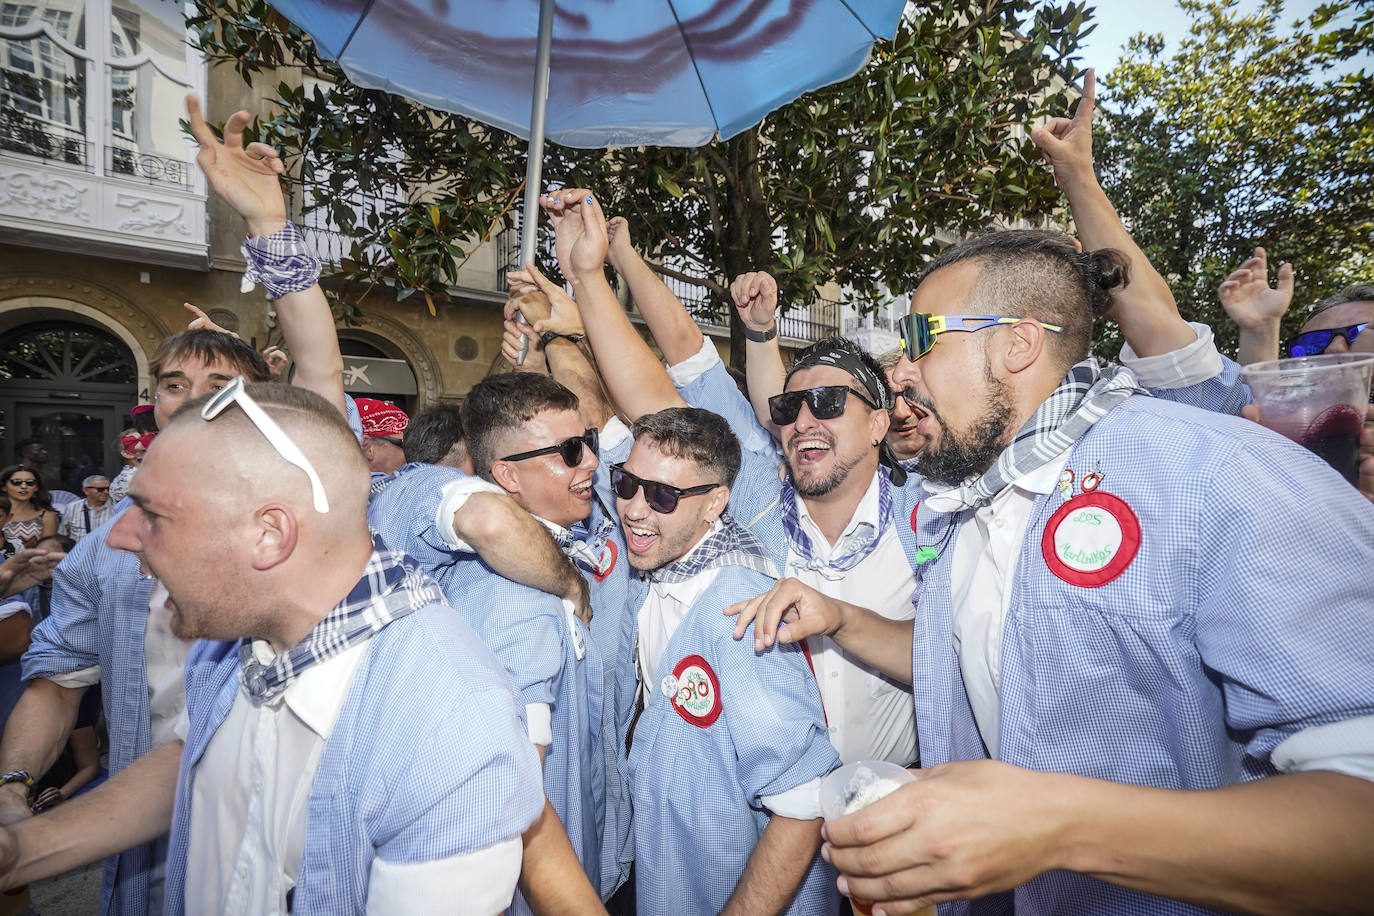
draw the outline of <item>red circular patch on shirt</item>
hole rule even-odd
[[[1113,580],[1123,573],[1138,553],[1141,540],[1141,530],[1137,516],[1123,500],[1110,493],[1090,491],[1068,500],[1048,520],[1042,536],[1042,554],[1049,569],[1062,580],[1081,587],[1098,587]]]
[[[718,678],[709,664],[702,656],[694,654],[683,658],[673,669],[673,675],[678,684],[677,694],[669,699],[670,705],[682,719],[692,725],[703,728],[709,727],[717,720],[722,710]]]
[[[593,578],[599,583],[604,581],[614,569],[618,557],[618,553],[614,540],[607,539],[604,543],[602,553],[598,560],[598,569],[593,572]]]

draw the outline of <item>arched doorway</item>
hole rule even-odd
[[[344,364],[343,380],[345,391],[351,395],[374,398],[396,404],[412,416],[417,408],[418,387],[415,373],[399,348],[379,337],[354,330],[339,331],[339,345]]]
[[[81,479],[93,473],[115,474],[121,464],[115,440],[120,430],[127,425],[128,410],[136,403],[138,374],[134,354],[124,342],[102,329],[70,321],[42,320],[18,325],[0,334],[0,462],[13,463],[17,442],[27,438],[39,438],[48,454],[42,472],[49,487],[79,492]]]

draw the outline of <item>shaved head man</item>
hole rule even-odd
[[[512,900],[521,859],[521,835],[544,807],[537,756],[525,736],[515,689],[490,652],[412,560],[371,538],[365,516],[370,481],[367,464],[337,409],[309,391],[274,384],[245,386],[236,379],[218,393],[186,403],[154,444],[130,490],[133,506],[108,531],[109,546],[136,553],[168,589],[172,632],[197,642],[186,662],[187,712],[175,740],[148,754],[61,820],[31,819],[14,828],[10,880],[16,883],[158,836],[171,824],[165,891],[168,908],[178,912],[243,911],[418,912],[434,895],[471,902],[475,912],[499,912]],[[200,484],[208,474],[221,484],[207,493]],[[460,713],[469,727],[452,728]]]

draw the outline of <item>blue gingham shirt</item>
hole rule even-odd
[[[24,680],[55,677],[99,665],[102,701],[109,731],[108,767],[111,777],[148,752],[150,748],[150,716],[145,650],[145,634],[154,579],[140,574],[138,557],[106,546],[106,534],[130,504],[126,499],[116,509],[114,516],[78,543],[55,570],[51,614],[32,631],[30,647],[22,659]],[[141,916],[149,910],[149,877],[166,856],[165,840],[140,846],[106,860],[101,887],[101,909],[103,916]]]
[[[515,683],[523,704],[542,704],[550,706],[553,741],[544,761],[544,788],[595,888],[601,885],[606,779],[619,777],[606,763],[614,754],[602,744],[616,735],[610,708],[603,703],[604,671],[600,649],[585,625],[566,611],[560,598],[514,583],[493,572],[476,554],[454,551],[439,534],[436,522],[444,485],[465,478],[461,470],[415,463],[402,467],[369,505],[369,522],[388,546],[407,552],[436,580],[445,595],[491,649]],[[525,905],[517,897],[517,911]]]
[[[732,637],[734,620],[722,614],[722,608],[768,590],[773,578],[740,566],[724,566],[673,633],[654,672],[646,672],[652,694],[636,727],[630,758],[630,776],[635,811],[637,912],[642,916],[719,913],[731,896],[770,817],[762,799],[781,794],[831,772],[841,762],[829,740],[817,685],[801,649],[782,644],[756,655],[750,631],[739,641]],[[689,654],[705,658],[719,681],[721,715],[707,728],[686,722],[673,708],[659,684]],[[787,914],[829,914],[837,912],[836,874],[817,853]]]
[[[1063,503],[1058,491],[1038,498],[1026,529],[1003,630],[1000,759],[1019,766],[1161,788],[1205,790],[1275,774],[1270,755],[1282,741],[1309,727],[1374,714],[1373,588],[1367,576],[1331,575],[1331,570],[1374,569],[1374,509],[1314,454],[1254,424],[1151,398],[1135,397],[1114,409],[1075,444],[1067,466],[1079,473],[1097,464],[1104,475],[1099,491],[1122,498],[1140,520],[1140,552],[1118,578],[1096,588],[1072,586],[1050,572],[1040,542],[1049,517]],[[913,691],[923,765],[987,757],[964,690],[951,634],[950,544],[920,580],[913,636]],[[1192,914],[1203,910],[1063,872],[1050,872],[1015,890],[1016,913]],[[917,533],[937,539],[950,518],[922,506]],[[942,914],[971,912],[968,903],[942,905]]]
[[[521,836],[544,808],[538,758],[526,736],[521,704],[513,685],[476,634],[447,604],[432,603],[392,622],[371,638],[322,753],[309,789],[304,842],[296,878],[293,911],[301,913],[362,913],[367,911],[369,874],[376,856],[398,865],[444,859],[473,852]],[[166,914],[177,916],[185,911],[187,851],[190,837],[192,788],[197,764],[240,692],[237,643],[201,641],[187,660],[188,733],[180,770],[167,867]]]

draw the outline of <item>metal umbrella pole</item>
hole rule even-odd
[[[533,261],[538,225],[538,203],[542,178],[542,163],[549,80],[551,41],[555,0],[541,0],[538,30],[528,149],[528,156],[521,230],[520,268]],[[530,341],[529,336],[525,335],[516,362],[522,366],[527,355]],[[528,324],[522,313],[517,313],[517,321]]]

